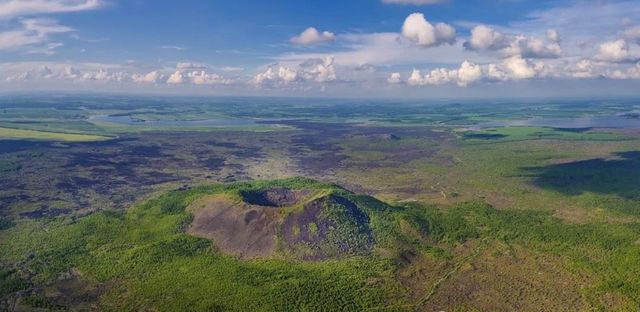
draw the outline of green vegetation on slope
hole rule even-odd
[[[638,267],[632,264],[640,263],[640,247],[637,243],[640,227],[638,223],[619,225],[603,224],[567,225],[543,212],[513,211],[498,211],[481,202],[461,204],[444,213],[434,208],[415,205],[394,208],[367,196],[351,194],[335,186],[304,179],[279,180],[207,186],[187,191],[172,192],[137,206],[125,214],[108,212],[98,213],[73,221],[59,218],[49,221],[23,222],[4,231],[0,243],[2,262],[18,269],[1,271],[3,296],[25,288],[24,273],[31,272],[34,286],[54,284],[58,277],[72,268],[79,271],[86,282],[113,283],[104,292],[100,300],[101,310],[136,310],[151,308],[165,311],[188,310],[340,310],[359,311],[373,308],[408,309],[413,305],[406,296],[406,290],[394,280],[394,272],[402,265],[399,259],[409,251],[434,255],[442,261],[448,261],[446,247],[477,240],[491,240],[500,241],[566,257],[575,270],[589,272],[598,278],[594,286],[585,290],[593,307],[601,305],[600,297],[605,293],[614,292],[627,298],[627,308],[638,307],[640,290]],[[335,260],[304,262],[281,258],[241,261],[212,250],[210,241],[183,234],[192,217],[183,210],[191,202],[202,195],[223,192],[237,195],[239,190],[262,189],[270,187],[309,188],[328,188],[349,196],[368,214],[375,237],[377,252],[370,256],[356,256]]]
[[[153,307],[162,310],[217,310],[234,311],[259,310],[316,310],[320,309],[356,311],[398,303],[397,286],[392,279],[392,262],[374,257],[356,257],[337,261],[301,262],[283,259],[240,261],[212,250],[210,241],[183,234],[192,217],[183,209],[197,197],[218,192],[236,192],[241,189],[282,186],[291,187],[334,187],[303,179],[294,179],[286,181],[241,183],[226,186],[216,185],[180,192],[173,192],[135,207],[128,214],[112,213],[97,213],[70,223],[67,219],[57,219],[50,222],[30,222],[20,224],[2,234],[3,263],[23,263],[31,253],[36,256],[27,262],[28,270],[34,274],[33,282],[40,285],[54,282],[59,275],[73,268],[79,270],[86,279],[99,282],[118,281],[118,286],[105,293],[101,301],[101,308],[109,310],[136,310]]]

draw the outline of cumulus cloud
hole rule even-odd
[[[60,81],[68,80],[76,82],[110,82],[125,83],[158,84],[185,85],[189,84],[196,85],[232,84],[233,80],[214,73],[210,73],[204,70],[187,70],[177,67],[174,72],[164,73],[160,70],[155,70],[145,73],[141,73],[134,68],[127,68],[120,65],[106,64],[79,64],[79,68],[68,64],[60,63],[35,63],[0,64],[0,75],[7,75],[5,81],[9,82],[55,80]]]
[[[443,45],[426,48],[421,47],[408,40],[399,40],[399,33],[386,32],[388,33],[345,34],[340,37],[344,44],[339,51],[303,53],[286,53],[276,58],[280,61],[288,63],[302,62],[308,59],[324,58],[328,56],[335,56],[335,63],[342,67],[349,67],[354,68],[366,62],[379,68],[383,68],[389,65],[409,65],[423,63],[427,60],[437,63],[457,63],[468,57],[469,53],[455,45]],[[482,56],[478,61],[485,61]]]
[[[323,59],[316,59],[308,60],[300,65],[301,69],[300,73],[305,80],[319,82],[324,82],[336,80],[336,75],[334,65],[334,57],[330,56]]]
[[[490,51],[499,53],[502,57],[509,58],[515,56],[519,56],[527,58],[558,58],[562,56],[563,51],[559,43],[560,39],[559,33],[555,30],[551,29],[546,31],[547,42],[534,38],[521,35],[515,35],[505,34],[485,25],[478,25],[471,30],[471,37],[464,43],[464,47],[468,50],[477,51]]]
[[[412,86],[425,85],[438,85],[445,84],[450,82],[454,80],[455,74],[455,70],[451,70],[444,68],[435,69],[428,73],[423,75],[420,70],[414,69],[411,74],[407,81],[408,84]]]
[[[633,66],[626,69],[617,69],[609,72],[604,75],[607,77],[613,79],[623,80],[628,79],[640,79],[640,61]]]
[[[393,84],[399,84],[402,82],[401,78],[401,74],[398,72],[395,72],[391,73],[387,80],[388,83]]]
[[[291,43],[301,45],[309,45],[332,41],[335,40],[335,34],[331,32],[327,31],[319,32],[315,27],[309,27],[297,36],[292,37],[290,40]]]
[[[298,76],[296,71],[288,67],[280,66],[275,69],[272,67],[267,68],[264,72],[259,73],[255,75],[253,80],[255,84],[262,85],[270,84],[271,85],[287,85],[297,80]]]
[[[204,71],[194,71],[196,72],[191,72],[187,74],[187,76],[193,84],[198,85],[207,85],[224,84],[228,84],[232,81],[220,75],[213,73],[208,73]]]
[[[454,83],[461,87],[464,87],[481,81],[492,82],[514,81],[515,80],[530,79],[536,77],[559,77],[565,72],[556,66],[540,61],[534,62],[530,60],[524,59],[518,56],[514,56],[503,60],[502,64],[494,64],[492,63],[482,66],[469,61],[464,61],[458,69],[437,68],[423,74],[420,70],[414,69],[406,82],[409,86],[440,85]],[[400,78],[399,74],[393,77],[390,76],[387,81],[393,83]]]
[[[633,62],[638,60],[638,57],[633,55],[630,52],[628,43],[623,39],[619,39],[614,41],[609,41],[601,44],[598,49],[598,53],[596,54],[595,58],[600,61],[611,62]]]
[[[168,84],[172,84],[177,85],[182,84],[205,85],[228,84],[232,82],[231,80],[224,77],[220,75],[213,73],[209,73],[204,70],[191,70],[191,71],[178,68],[174,73],[170,75],[166,82]]]
[[[440,85],[450,83],[455,83],[461,87],[465,87],[470,84],[481,79],[482,77],[482,70],[480,66],[465,60],[458,69],[437,68],[423,75],[420,70],[414,69],[406,83],[412,86],[427,85]]]
[[[408,39],[415,44],[422,47],[438,46],[446,43],[451,44],[455,43],[456,37],[456,30],[451,26],[444,23],[438,23],[434,25],[429,22],[422,13],[411,13],[405,20],[402,27],[402,36]]]
[[[446,1],[448,0],[382,0],[383,3],[388,4],[412,5],[425,5],[441,3]]]
[[[513,56],[513,57],[505,59],[503,63],[506,68],[510,73],[510,77],[517,80],[520,79],[528,79],[533,77],[536,75],[536,71],[532,64],[527,60],[519,56]]]
[[[86,81],[86,80],[90,80],[110,82],[125,82],[130,81],[130,74],[125,72],[112,72],[101,69],[96,72],[88,72],[83,74],[82,79]]]
[[[166,77],[161,73],[159,71],[155,70],[150,72],[146,74],[133,74],[131,79],[135,82],[140,83],[152,83],[157,84],[162,82],[165,81]]]
[[[168,84],[181,84],[185,81],[183,73],[179,70],[178,70],[171,74],[166,82]]]
[[[462,86],[466,86],[470,83],[474,82],[482,78],[482,71],[480,66],[465,60],[461,65],[457,73],[457,81],[458,85]]]
[[[497,31],[490,27],[483,25],[478,25],[471,30],[471,36],[468,41],[464,43],[465,48],[472,50],[497,50],[505,48],[509,45],[505,35]]]
[[[334,66],[334,57],[327,57],[323,59],[310,59],[300,64],[295,68],[281,65],[271,66],[261,73],[256,74],[252,80],[254,84],[266,86],[286,86],[294,83],[311,82],[322,83],[336,80],[337,78]]]
[[[100,0],[2,0],[0,3],[0,19],[8,19],[20,16],[54,13],[70,12],[74,12],[92,10],[99,8],[104,5],[104,2]]]
[[[595,66],[593,61],[589,59],[582,59],[577,62],[573,64],[568,64],[565,69],[565,71],[570,77],[575,78],[592,78],[598,76],[594,72]]]
[[[489,80],[494,81],[506,81],[508,78],[507,73],[501,68],[495,64],[489,64],[488,67],[486,75]]]

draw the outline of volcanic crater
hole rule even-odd
[[[292,189],[284,187],[276,187],[267,189],[250,189],[238,191],[236,199],[228,194],[218,194],[204,197],[197,200],[188,208],[193,214],[194,218],[187,232],[192,235],[212,240],[214,245],[222,252],[244,259],[264,258],[274,256],[278,254],[304,260],[319,260],[338,257],[342,255],[367,252],[373,248],[373,236],[369,227],[369,218],[353,201],[330,190],[314,189]]]

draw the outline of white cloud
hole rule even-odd
[[[521,34],[515,35],[505,34],[485,25],[478,25],[471,30],[471,36],[468,41],[464,43],[466,49],[474,51],[490,51],[499,53],[499,56],[507,58],[515,56],[519,56],[527,58],[558,58],[562,56],[563,51],[559,44],[560,34],[555,30],[551,29],[546,31],[547,42],[532,37],[528,37]]]
[[[496,81],[506,81],[508,78],[507,73],[502,69],[495,64],[489,64],[488,67],[487,73],[486,75],[489,80]]]
[[[481,79],[483,75],[481,67],[468,61],[464,61],[458,69],[437,68],[423,75],[420,70],[414,69],[406,83],[412,86],[427,85],[440,85],[455,82],[458,86],[465,87],[468,85]]]
[[[438,23],[434,25],[427,21],[422,13],[411,13],[405,20],[402,27],[402,35],[409,40],[419,46],[425,47],[436,46],[447,43],[451,44],[455,43],[456,37],[455,29],[449,25],[444,23]]]
[[[304,90],[313,86],[340,88],[357,85],[373,89],[381,83],[417,85],[471,85],[475,83],[549,78],[560,79],[600,78],[619,79],[639,79],[640,41],[640,27],[633,23],[640,15],[640,7],[633,1],[598,1],[591,6],[582,1],[570,1],[553,8],[528,14],[525,18],[505,23],[500,26],[479,25],[473,22],[457,22],[458,27],[467,27],[472,30],[470,37],[456,41],[456,30],[448,24],[428,22],[422,13],[411,14],[405,19],[400,32],[368,33],[341,33],[337,36],[327,31],[323,32],[311,27],[290,40],[295,44],[307,45],[339,39],[336,44],[318,49],[292,49],[290,53],[274,56],[270,67],[262,67],[252,75],[237,67],[221,67],[189,61],[168,65],[162,62],[159,66],[124,63],[113,67],[102,65],[89,66],[68,62],[64,65],[45,64],[25,70],[12,70],[10,74],[3,72],[0,64],[0,82],[6,78],[11,81],[59,80],[75,83],[90,81],[156,85],[212,85],[227,84],[273,86],[285,86],[298,90]],[[16,15],[0,13],[0,28],[0,51],[51,54],[62,45],[63,34],[74,30],[51,20],[16,17],[57,12],[82,11],[79,5],[94,3],[102,5],[102,1],[41,0],[9,1],[0,0],[0,8],[9,3],[65,4],[68,9],[55,11],[40,9]],[[426,4],[439,1],[419,0],[381,0],[386,3],[407,4]],[[410,67],[430,69],[425,71],[404,72]],[[176,51],[181,47],[163,46]]]
[[[58,24],[55,20],[44,18],[25,18],[23,17],[46,14],[92,10],[96,9],[104,5],[103,0],[0,0],[0,44],[0,50],[19,50],[24,53],[35,54],[54,54],[56,49],[64,45],[59,42],[51,42],[53,35],[74,31],[72,28]],[[78,39],[78,36],[73,37]]]
[[[178,68],[174,73],[170,75],[166,82],[168,84],[185,84],[204,85],[227,84],[231,83],[231,80],[224,77],[220,75],[213,73],[209,73],[204,70],[197,70],[185,71],[184,68]]]
[[[369,34],[345,34],[340,37],[345,43],[343,51],[316,53],[289,53],[277,57],[277,61],[288,63],[298,63],[310,59],[324,58],[328,56],[335,56],[336,65],[353,68],[365,63],[380,67],[391,65],[408,65],[421,64],[427,61],[434,63],[458,63],[463,59],[467,59],[475,55],[475,61],[480,62],[491,61],[486,57],[477,55],[462,48],[461,44],[435,46],[425,49],[406,40],[398,40],[399,35],[395,33],[371,33]]]
[[[453,81],[455,74],[455,70],[451,70],[444,68],[435,69],[428,73],[423,75],[420,70],[414,69],[411,74],[407,81],[408,84],[412,86],[425,85],[439,85],[448,83]]]
[[[309,27],[300,34],[291,38],[290,42],[294,44],[305,45],[309,45],[321,43],[335,40],[335,34],[329,31],[319,32],[315,27]]]
[[[32,46],[46,43],[50,40],[52,35],[74,31],[73,29],[58,24],[55,20],[39,18],[38,18],[20,20],[20,27],[9,31],[0,32],[0,50],[14,50],[22,48],[26,46]],[[61,46],[61,44],[55,43],[52,45],[48,45],[42,50],[47,54],[57,47]],[[32,52],[36,52],[36,50],[28,50]]]
[[[490,27],[483,25],[478,25],[471,30],[471,35],[470,39],[466,42],[464,46],[468,49],[473,50],[497,50],[506,48],[508,45],[508,43],[505,35],[497,31]]]
[[[465,60],[461,65],[462,66],[458,69],[457,76],[457,81],[458,85],[463,86],[467,86],[467,85],[476,81],[482,78],[482,71],[480,66]]]
[[[520,79],[526,79],[533,78],[536,74],[535,70],[529,61],[519,56],[513,56],[513,57],[505,59],[503,63],[506,68],[510,73],[510,77],[517,80]]]
[[[598,60],[608,62],[634,62],[639,58],[631,53],[630,52],[628,43],[623,39],[617,39],[619,40],[610,41],[600,44],[599,46],[597,55],[594,57]]]
[[[514,56],[503,60],[502,64],[495,64],[491,63],[483,66],[475,64],[469,61],[465,61],[456,69],[440,68],[434,69],[427,73],[423,74],[420,70],[414,69],[407,80],[407,84],[412,86],[433,85],[441,85],[450,83],[454,83],[461,87],[465,87],[472,84],[483,81],[490,82],[498,82],[528,79],[539,77],[571,78],[572,76],[566,74],[566,68],[561,68],[555,65],[541,61],[534,62],[522,58],[518,56]],[[391,77],[388,81],[391,83]]]
[[[556,29],[562,34],[563,42],[572,42],[574,50],[570,51],[570,55],[584,49],[584,44],[593,46],[604,38],[611,37],[619,34],[621,22],[625,20],[638,20],[640,16],[640,7],[637,0],[622,0],[618,1],[569,1],[565,3],[541,10],[532,11],[524,18],[511,23],[510,27],[524,33],[536,33],[548,29]]]
[[[157,71],[152,71],[146,74],[136,74],[132,75],[132,79],[134,82],[141,83],[152,83],[157,84],[163,82],[166,78],[163,74],[156,70]]]
[[[166,82],[168,84],[181,84],[185,82],[185,80],[183,74],[180,70],[176,70],[173,74],[171,74]]]
[[[255,75],[253,80],[255,84],[262,85],[270,84],[271,85],[286,85],[297,80],[297,72],[289,67],[279,66],[275,71],[273,67],[266,68],[268,69],[263,72],[259,73]]]
[[[595,66],[593,61],[589,59],[582,59],[574,64],[570,64],[566,66],[565,71],[570,77],[575,78],[592,78],[598,76],[594,72]]]
[[[77,67],[66,63],[59,63],[27,62],[25,63],[0,63],[0,77],[5,76],[7,82],[32,81],[60,81],[69,80],[80,83],[85,82],[107,82],[153,84],[188,85],[203,85],[232,84],[233,80],[214,73],[209,73],[203,70],[186,70],[182,68],[177,68],[171,73],[164,73],[160,70],[155,70],[145,73],[134,67],[112,64],[79,63]]]
[[[382,0],[383,3],[388,4],[412,5],[425,5],[441,3],[446,1],[448,0]]]
[[[608,78],[621,80],[630,79],[640,79],[640,61],[633,66],[626,69],[618,69],[608,72],[605,76],[609,77]]]
[[[401,74],[398,72],[395,72],[391,73],[387,80],[388,83],[393,84],[398,84],[402,82],[401,78]]]
[[[0,0],[0,19],[8,19],[21,16],[25,16],[41,14],[84,11],[97,9],[104,5],[104,2],[100,0]]]
[[[224,84],[228,84],[232,81],[220,75],[212,73],[208,73],[204,71],[196,71],[189,73],[187,75],[193,84],[198,85],[207,85]]]
[[[559,36],[557,33],[554,34],[550,36],[556,39],[550,42],[546,42],[546,43],[541,40],[535,38],[517,37],[517,42],[518,50],[521,56],[531,58],[557,58],[562,57],[563,51],[558,42]]]
[[[320,82],[324,82],[336,80],[336,75],[334,65],[334,57],[330,56],[322,59],[315,59],[309,60],[305,62],[300,65],[301,69],[301,74],[305,80]]]
[[[264,71],[255,75],[252,80],[254,84],[266,86],[286,86],[298,82],[311,82],[322,83],[336,80],[337,78],[334,66],[334,58],[330,56],[322,59],[309,59],[300,64],[295,68],[281,65],[275,66],[270,66]]]
[[[115,71],[115,72],[104,70],[106,69],[99,69],[98,71],[92,72],[86,72],[82,74],[81,80],[86,81],[114,82],[123,82],[130,81],[130,76],[128,73]]]

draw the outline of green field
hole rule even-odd
[[[93,141],[104,140],[109,139],[109,137],[103,136],[84,134],[79,134],[56,132],[50,132],[33,130],[29,130],[9,128],[4,128],[0,127],[0,138],[11,138],[24,139],[45,140],[68,141],[74,142],[89,141]]]

